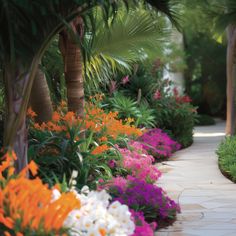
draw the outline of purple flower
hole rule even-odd
[[[169,198],[163,190],[163,189],[155,185],[147,183],[143,180],[138,179],[131,176],[127,176],[127,181],[123,178],[119,177],[118,185],[117,182],[117,178],[115,178],[107,184],[105,188],[113,197],[113,201],[118,201],[129,206],[129,208],[138,211],[142,211],[145,217],[145,220],[150,223],[155,222],[158,224],[166,221],[171,220],[175,217],[176,213],[180,211],[179,205]],[[120,184],[122,181],[122,185]]]

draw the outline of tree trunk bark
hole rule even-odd
[[[236,130],[235,131],[236,125],[236,107],[235,109],[236,101],[236,26],[232,25],[229,25],[227,29],[228,44],[227,49],[227,112],[226,127],[226,131],[225,131],[227,135],[234,135]]]
[[[50,120],[51,120],[53,112],[52,102],[51,100],[50,93],[45,75],[43,71],[39,69],[38,68],[34,81],[30,97],[30,105],[32,109],[37,115],[35,119],[35,121],[39,123],[46,122]]]
[[[18,159],[17,159],[15,163],[16,173],[20,172],[27,164],[28,139],[27,135],[28,131],[26,125],[26,112],[21,118],[15,132],[14,138],[10,138],[12,132],[14,132],[13,128],[16,122],[16,120],[20,111],[20,106],[21,108],[23,98],[22,94],[27,83],[29,78],[28,74],[18,72],[16,76],[7,70],[5,73],[5,80],[7,84],[6,89],[7,97],[6,95],[7,105],[7,113],[5,119],[4,126],[5,124],[4,133],[4,147],[10,150],[14,150]],[[16,80],[13,79],[16,78]]]
[[[60,33],[59,43],[59,47],[63,56],[64,62],[64,70],[67,89],[68,110],[74,112],[81,117],[84,117],[84,106],[85,102],[84,97],[83,71],[83,65],[82,54],[80,48],[76,39],[71,36],[65,29],[64,31]],[[79,25],[81,25],[80,17],[71,23],[74,33],[77,33]]]
[[[16,173],[18,173],[27,165],[28,139],[28,132],[26,124],[26,114],[27,106],[29,101],[30,93],[32,87],[33,79],[37,70],[39,60],[33,58],[30,68],[25,70],[20,62],[17,66],[13,65],[4,66],[5,69],[4,74],[4,82],[6,94],[6,117],[4,125],[4,147],[9,150],[14,150],[18,158],[15,162]],[[14,68],[18,68],[15,71]]]

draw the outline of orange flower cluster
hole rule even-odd
[[[95,147],[95,148],[92,152],[93,156],[94,155],[100,154],[108,150],[110,148],[105,144],[100,146]]]
[[[27,116],[30,116],[28,117],[33,118],[37,116],[37,114],[33,111],[31,107],[29,107],[27,111]]]
[[[112,112],[106,113],[101,109],[97,107],[93,104],[89,103],[87,107],[87,112],[85,118],[85,125],[87,129],[92,129],[93,131],[102,132],[104,137],[105,136],[109,136],[115,139],[120,135],[125,135],[132,136],[130,135],[140,136],[142,133],[142,131],[134,126],[130,125],[130,123],[123,124],[123,121],[117,118],[118,114],[117,112]]]
[[[62,193],[59,199],[52,202],[53,190],[48,188],[48,186],[43,184],[41,180],[38,178],[31,180],[26,178],[25,171],[30,170],[33,175],[37,174],[37,166],[33,161],[15,178],[9,174],[13,174],[14,167],[12,167],[12,156],[8,153],[4,156],[5,160],[0,166],[1,183],[0,192],[0,223],[4,224],[7,228],[12,229],[16,226],[16,222],[20,223],[20,230],[22,233],[26,229],[31,229],[37,232],[43,229],[47,233],[51,232],[58,233],[63,228],[63,223],[70,212],[74,209],[80,209],[80,202],[72,192]],[[8,172],[8,176],[5,180],[2,171],[8,170],[12,173]],[[21,235],[19,231],[18,235]],[[7,235],[6,231],[5,235]]]
[[[33,124],[33,126],[36,130],[56,132],[64,132],[66,137],[70,138],[70,133],[68,129],[73,128],[84,130],[88,130],[96,134],[97,140],[99,142],[106,142],[109,138],[116,139],[119,135],[135,136],[139,136],[143,133],[141,130],[132,125],[131,126],[132,119],[128,119],[124,121],[118,119],[118,112],[111,112],[107,113],[102,109],[95,104],[91,102],[86,104],[86,109],[85,116],[83,120],[74,113],[70,112],[64,113],[65,109],[64,104],[59,107],[58,110],[53,113],[52,120],[46,123],[42,123],[41,125],[37,123]],[[101,152],[102,148],[96,149],[92,152],[95,153],[98,151]],[[102,99],[102,96],[97,96],[96,100]],[[73,137],[77,141],[81,137]],[[32,113],[31,109],[28,113]]]

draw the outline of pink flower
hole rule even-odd
[[[155,92],[153,97],[156,101],[157,100],[161,99],[161,92],[159,90],[155,90],[157,91]]]
[[[116,164],[117,163],[113,160],[109,160],[111,161],[108,161],[108,165],[110,168],[114,168]]]
[[[112,94],[117,90],[117,82],[113,80],[112,80],[109,85],[109,93]]]
[[[129,82],[129,76],[128,75],[123,78],[122,79],[121,84],[125,85],[125,84]]]

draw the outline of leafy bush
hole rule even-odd
[[[169,131],[171,136],[179,143],[180,143],[182,147],[186,147],[192,144],[193,140],[193,131],[195,118],[196,114],[196,110],[190,103],[191,99],[187,96],[179,96],[176,90],[174,88],[174,96],[163,93],[157,90],[153,97],[152,106],[155,108],[156,126],[162,129]]]
[[[115,93],[114,97],[110,99],[110,103],[112,110],[118,112],[119,116],[120,119],[133,118],[137,117],[138,115],[137,106],[137,102],[130,98],[125,96],[121,93]]]
[[[134,75],[130,77],[129,82],[124,84],[122,87],[122,91],[123,91],[125,95],[130,97],[133,99],[138,100],[138,97],[141,96],[140,99],[143,101],[150,101],[151,98],[153,93],[158,87],[158,83],[157,78],[153,77],[150,73],[149,74],[145,68],[139,65],[138,70]]]
[[[124,139],[128,136],[139,136],[142,132],[138,129],[117,119],[117,114],[111,112],[107,114],[101,109],[92,104],[88,104],[85,120],[81,120],[72,112],[66,112],[61,108],[53,114],[53,120],[46,123],[38,124],[31,121],[29,158],[35,161],[40,167],[39,174],[42,179],[52,185],[54,184],[56,180],[61,181],[65,178],[68,183],[73,170],[77,170],[79,174],[76,180],[79,188],[84,185],[88,185],[93,188],[95,187],[97,178],[103,176],[112,177],[112,171],[109,165],[109,161],[119,159],[119,155],[111,148],[116,139]],[[83,136],[83,132],[86,128],[86,132]],[[34,113],[30,111],[31,115]]]
[[[143,127],[148,128],[155,127],[155,120],[154,109],[151,109],[148,103],[146,102],[142,102],[137,108],[138,112],[135,124],[138,127]]]
[[[224,141],[223,140],[219,146],[217,151],[216,152],[218,156],[219,159],[218,160],[219,166],[223,173],[224,174],[235,182],[236,182],[236,136],[232,136],[234,137],[227,137]]]
[[[215,120],[210,116],[205,114],[198,114],[196,118],[195,124],[200,126],[204,126],[213,125],[215,124]]]
[[[146,102],[142,102],[139,104],[135,101],[129,97],[127,97],[120,92],[117,92],[109,101],[110,107],[112,110],[118,112],[118,117],[121,119],[127,119],[131,118],[137,127],[154,127],[155,123],[155,121],[154,110],[150,108],[148,103]]]

